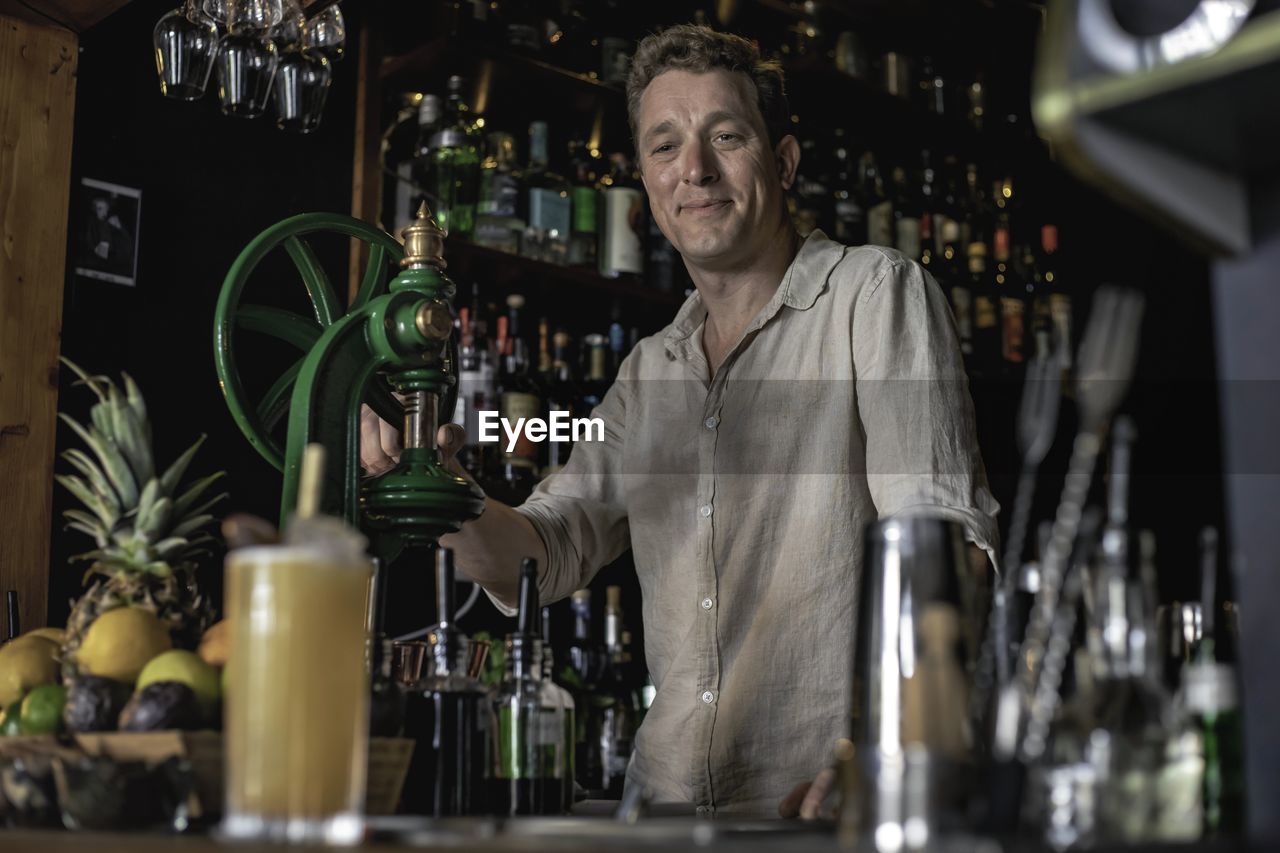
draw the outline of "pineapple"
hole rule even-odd
[[[92,584],[72,606],[62,647],[63,678],[69,682],[78,674],[76,654],[90,625],[104,612],[120,607],[137,607],[153,612],[169,629],[176,648],[194,648],[211,618],[209,604],[198,592],[194,576],[198,555],[210,553],[209,545],[215,541],[206,529],[215,517],[208,512],[225,494],[206,499],[207,489],[223,476],[222,471],[179,488],[180,481],[204,438],[199,439],[162,473],[156,471],[145,401],[131,376],[123,373],[124,393],[107,377],[89,375],[70,361],[62,359],[98,397],[87,427],[60,413],[93,454],[72,448],[61,454],[79,473],[55,476],[85,507],[65,511],[69,527],[93,537],[97,548],[71,559],[92,561],[83,582]]]

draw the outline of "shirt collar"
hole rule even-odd
[[[763,326],[784,306],[799,310],[806,310],[812,307],[821,293],[825,290],[830,273],[844,256],[845,246],[831,240],[820,230],[815,229],[806,239],[785,273],[781,284],[773,297],[762,310],[748,331]],[[689,340],[705,320],[706,309],[699,293],[695,290],[684,302],[664,336],[665,348],[674,356],[681,356],[689,345]]]

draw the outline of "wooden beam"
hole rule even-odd
[[[367,4],[360,27],[354,136],[352,216],[376,225],[380,214],[382,177],[379,165],[381,97],[380,73],[381,51],[378,9],[380,4]],[[366,245],[353,239],[351,243],[349,274],[349,295],[352,299],[358,291],[368,254]]]
[[[33,23],[58,25],[79,34],[127,4],[130,0],[0,0],[0,14]]]
[[[18,589],[24,629],[40,626],[46,622],[58,376],[58,361],[66,253],[70,169],[79,37],[65,29],[0,16],[0,473],[0,590]]]

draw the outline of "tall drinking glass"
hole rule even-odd
[[[225,833],[231,837],[352,844],[362,837],[366,778],[369,678],[365,657],[367,604],[373,568],[369,560],[339,558],[324,549],[304,546],[261,546],[231,551],[226,560],[226,599],[234,652],[227,668],[225,716]]]

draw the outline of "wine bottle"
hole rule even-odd
[[[601,209],[598,271],[603,277],[616,278],[624,274],[644,274],[644,262],[642,235],[647,229],[644,213],[644,195],[627,156],[621,152],[610,155],[611,172],[601,178]]]
[[[529,126],[530,148],[530,162],[524,173],[525,209],[522,219],[526,224],[525,236],[521,247],[521,254],[537,260],[563,265],[568,262],[569,246],[572,217],[569,185],[563,177],[550,169],[548,155],[548,126],[546,121],[533,121]]]

